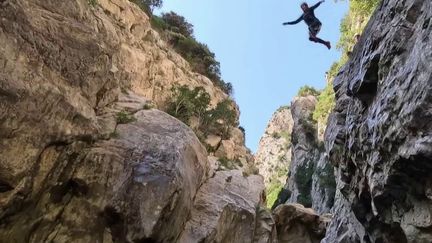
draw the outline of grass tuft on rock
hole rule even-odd
[[[136,119],[132,114],[128,113],[125,111],[121,111],[117,113],[117,115],[116,119],[118,124],[127,124],[136,121]]]

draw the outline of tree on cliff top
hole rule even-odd
[[[161,8],[163,4],[163,0],[130,0],[130,1],[135,3],[136,4],[143,10],[148,14],[151,15],[155,8]]]
[[[167,113],[177,118],[186,124],[193,127],[197,135],[201,139],[205,139],[208,134],[213,134],[218,135],[225,139],[229,138],[230,134],[230,128],[239,126],[238,125],[237,115],[233,106],[233,101],[229,99],[226,99],[220,102],[214,107],[211,106],[210,101],[210,96],[203,87],[190,88],[185,85],[181,86],[176,86],[171,89],[172,93],[172,98],[167,99]]]
[[[171,31],[182,34],[186,37],[192,37],[193,35],[193,25],[187,21],[184,17],[179,15],[172,11],[171,12],[162,14],[161,17],[164,21],[169,27]]]
[[[300,97],[305,97],[310,95],[315,96],[321,95],[319,94],[321,93],[314,88],[314,87],[306,85],[305,85],[299,89],[297,96]]]
[[[152,16],[152,26],[161,33],[161,36],[165,38],[167,42],[171,44],[174,49],[185,59],[189,62],[194,72],[199,73],[209,78],[215,86],[219,87],[222,91],[229,95],[233,95],[233,88],[232,84],[223,80],[221,76],[220,68],[220,64],[216,59],[215,55],[206,44],[197,41],[193,35],[193,25],[188,22],[184,17],[179,15],[174,12],[170,12],[168,13],[164,13],[160,16]]]

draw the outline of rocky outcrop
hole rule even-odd
[[[231,139],[227,140],[221,140],[215,153],[214,154],[216,157],[225,158],[232,161],[239,160],[243,165],[254,164],[254,159],[251,154],[251,151],[247,148],[245,146],[244,134],[240,132],[237,128],[233,128],[231,131]],[[239,137],[241,139],[235,139]]]
[[[6,242],[176,242],[184,233],[185,227],[199,208],[201,200],[216,197],[216,193],[207,195],[204,189],[216,187],[212,182],[225,172],[218,172],[212,180],[217,166],[214,158],[208,159],[206,150],[189,127],[164,112],[149,108],[154,105],[162,109],[173,85],[185,84],[191,87],[202,86],[210,94],[212,105],[221,101],[228,96],[214,86],[210,80],[191,71],[188,63],[168,47],[151,28],[148,18],[138,7],[126,0],[70,1],[6,0],[0,2],[0,106],[0,240]],[[259,191],[264,187],[261,177],[242,174],[234,178],[239,187],[220,189],[221,196],[235,202],[236,208],[214,216],[219,235],[228,234],[223,227],[227,226],[254,232],[254,224],[242,219],[243,214],[253,221],[268,220],[260,214],[258,218],[250,206],[260,205],[261,199]],[[227,140],[244,149],[244,138],[233,128],[232,136]],[[229,225],[227,216],[239,219]],[[222,199],[220,207],[230,208]]]
[[[191,220],[186,224],[185,230],[181,236],[179,242],[187,243],[192,242],[253,242],[254,234],[257,223],[262,223],[257,218],[257,214],[262,203],[263,197],[264,187],[261,176],[253,175],[247,177],[243,176],[242,171],[219,171],[203,185],[197,195],[191,216]],[[265,236],[269,239],[273,230],[272,226],[266,231],[261,232],[261,237]]]
[[[255,162],[260,172],[260,174],[264,176],[264,180],[267,186],[272,180],[278,180],[283,184],[286,180],[287,172],[291,159],[291,133],[293,125],[293,121],[289,107],[280,107],[273,115],[267,126],[265,132],[260,141],[255,157]]]
[[[431,209],[432,147],[431,125],[432,69],[430,65],[432,58],[432,47],[430,41],[432,37],[432,3],[428,1],[406,0],[408,1],[384,0],[371,19],[360,40],[353,51],[351,59],[339,73],[334,82],[337,102],[334,113],[330,117],[326,135],[326,145],[331,162],[337,168],[338,190],[334,211],[335,217],[327,233],[326,242],[431,242],[432,213]]]
[[[209,167],[205,150],[191,130],[183,124],[166,114],[156,110],[142,110],[133,115],[134,121],[130,123],[117,125],[115,138],[99,141],[94,143],[78,141],[69,143],[62,143],[49,145],[41,152],[37,166],[19,185],[11,184],[11,190],[2,193],[1,208],[2,225],[0,234],[5,242],[20,242],[66,241],[94,242],[106,237],[118,242],[131,242],[147,239],[153,239],[161,241],[171,241],[178,237],[192,209],[193,201],[198,189],[208,176]],[[163,226],[167,224],[172,225],[169,229]]]
[[[277,242],[277,232],[275,226],[275,224],[272,213],[269,209],[264,207],[259,207],[261,208],[257,208],[256,225],[254,236],[254,243],[272,243]]]
[[[319,216],[311,209],[307,209],[303,206],[299,204],[285,204],[278,207],[274,210],[274,216],[278,235],[277,242],[282,243],[319,243],[326,233],[326,228],[331,219],[329,216]]]
[[[102,136],[108,136],[112,131],[104,130],[104,108],[116,101],[120,93],[130,88],[139,95],[159,103],[168,92],[155,92],[158,96],[150,95],[153,79],[147,77],[149,73],[165,74],[167,76],[156,76],[155,80],[163,80],[170,83],[160,84],[168,88],[181,80],[191,85],[199,85],[207,87],[213,95],[212,100],[217,101],[226,96],[212,86],[210,81],[189,71],[187,62],[168,48],[162,41],[155,39],[158,34],[151,29],[148,19],[139,8],[125,0],[99,1],[97,6],[91,7],[86,0],[67,1],[59,5],[58,1],[33,1],[2,1],[0,28],[0,38],[2,45],[0,49],[0,59],[3,66],[1,70],[1,105],[3,110],[1,120],[2,142],[1,146],[2,158],[9,158],[0,165],[7,179],[12,178],[14,185],[24,178],[26,173],[33,168],[38,157],[43,149],[51,144],[81,140],[96,140]],[[13,164],[21,164],[20,168],[13,168]]]
[[[302,204],[307,207],[311,207],[312,205],[311,197],[312,177],[317,162],[319,158],[319,152],[317,149],[317,130],[316,123],[311,119],[316,103],[316,98],[313,96],[309,96],[305,97],[299,97],[294,100],[291,107],[294,124],[292,134],[292,161],[289,170],[289,177],[287,181],[286,188],[292,193],[287,202]]]
[[[8,128],[5,133],[16,127],[31,139],[39,136],[31,136],[29,132],[23,132],[24,123],[30,120],[22,118],[28,113],[36,113],[40,107],[56,107],[60,110],[55,111],[68,125],[66,131],[60,131],[54,122],[38,123],[43,127],[53,127],[48,130],[52,133],[67,132],[66,136],[75,136],[73,127],[77,121],[89,124],[85,129],[77,129],[82,134],[97,134],[98,125],[86,121],[90,119],[95,120],[104,107],[114,102],[119,94],[131,90],[138,95],[150,100],[160,109],[164,109],[166,101],[170,99],[172,86],[185,84],[190,87],[202,87],[210,94],[211,104],[215,105],[228,97],[207,78],[191,71],[189,63],[171,49],[151,27],[148,17],[135,5],[126,0],[97,0],[93,7],[88,0],[75,0],[66,2],[59,5],[57,1],[41,1],[37,0],[25,1],[9,1],[2,1],[0,28],[1,26],[0,38],[2,45],[0,52],[2,67],[2,80],[14,80],[2,86],[3,92],[8,99],[20,99],[22,107],[16,107],[17,118],[21,117],[22,122]],[[67,117],[71,110],[81,113],[83,117]],[[37,121],[44,120],[46,114],[39,114]],[[12,147],[21,146],[8,141]],[[25,100],[24,97],[32,97],[36,100]],[[233,109],[238,111],[238,107],[233,104]],[[245,144],[235,144],[241,147]]]
[[[291,107],[292,117],[294,121],[291,134],[292,138],[292,160],[289,169],[288,178],[286,183],[279,195],[274,207],[285,202],[292,203],[300,203],[307,207],[312,207],[320,214],[329,212],[333,204],[335,189],[335,182],[333,170],[328,161],[327,157],[322,148],[322,141],[318,140],[317,126],[316,122],[312,119],[312,114],[315,108],[316,100],[315,96],[297,97],[292,103]]]

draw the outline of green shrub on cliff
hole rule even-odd
[[[158,31],[163,31],[169,28],[169,26],[167,24],[161,17],[155,15],[151,17],[151,23],[152,27]]]
[[[277,199],[280,191],[282,190],[283,186],[281,182],[279,180],[275,179],[271,181],[269,186],[266,191],[266,197],[267,207],[270,208],[271,208]]]
[[[88,0],[88,4],[93,7],[94,7],[98,4],[97,0]]]
[[[321,93],[315,89],[315,88],[311,86],[306,85],[302,87],[301,87],[299,91],[298,92],[297,96],[299,97],[303,97],[311,95],[313,96],[317,96]]]
[[[143,11],[149,15],[152,15],[152,12],[157,8],[161,8],[163,3],[163,0],[129,0],[132,2],[138,5]]]
[[[286,105],[279,107],[277,110],[277,112],[281,112],[285,110],[289,110],[291,108],[290,105]]]
[[[118,124],[125,124],[130,123],[136,121],[136,118],[131,114],[125,111],[121,111],[117,113],[116,119]]]
[[[218,159],[219,165],[220,165],[218,169],[219,170],[232,170],[236,169],[236,167],[234,163],[230,160],[225,157],[222,157]]]
[[[351,4],[350,8],[354,10],[356,12],[362,15],[367,17],[371,15],[381,1],[382,0],[351,0],[350,3]]]
[[[224,139],[228,139],[230,135],[230,131],[231,127],[237,127],[237,116],[236,112],[232,109],[232,100],[225,99],[217,104],[215,108],[208,110],[206,116],[205,115],[206,120],[203,124],[205,130],[213,134],[218,134]]]
[[[223,80],[221,76],[220,68],[220,64],[216,59],[215,55],[206,44],[197,41],[193,35],[193,25],[187,21],[184,17],[179,15],[174,12],[167,13],[164,13],[160,16],[152,16],[151,21],[152,27],[161,33],[161,35],[174,49],[178,53],[190,63],[192,70],[209,78],[215,86],[219,87],[222,91],[229,95],[233,95],[233,88],[232,84]]]
[[[327,85],[323,91],[318,97],[318,101],[316,105],[315,109],[313,113],[313,119],[316,121],[327,121],[328,117],[329,113],[330,114],[334,107],[335,103],[334,93],[332,85]]]
[[[181,34],[186,37],[192,37],[193,35],[193,25],[187,21],[184,17],[179,15],[172,11],[170,12],[161,14],[161,18],[166,24],[168,29],[171,31]]]
[[[168,104],[167,113],[177,118],[186,124],[189,124],[192,117],[196,117],[199,123],[204,120],[207,114],[207,110],[210,104],[210,95],[202,87],[198,87],[191,89],[188,86],[184,85],[182,86],[176,86],[171,89],[173,98]]]
[[[361,34],[369,19],[373,12],[379,4],[380,0],[351,0],[348,13],[343,19],[340,25],[341,36],[337,45],[340,50],[343,50],[344,54],[351,50],[354,45],[356,41],[354,37],[357,34]]]
[[[272,138],[277,139],[281,138],[281,136],[278,132],[274,132],[271,134]]]
[[[187,125],[192,125],[191,119],[194,118],[196,124],[194,124],[197,134],[202,138],[209,134],[215,134],[220,136],[225,139],[229,137],[230,127],[237,127],[237,115],[235,111],[232,107],[232,101],[227,99],[220,102],[213,108],[210,107],[210,95],[202,87],[198,87],[191,89],[188,86],[185,85],[181,86],[172,87],[172,98],[169,99],[167,103],[167,113],[177,118]]]
[[[211,52],[207,45],[197,41],[192,37],[187,37],[176,35],[171,35],[171,39],[169,41],[177,52],[190,63],[193,70],[194,71],[203,75],[209,78],[213,83],[216,86],[229,95],[232,95],[233,91],[232,84],[224,82],[221,77],[220,67],[220,63],[216,60],[214,52]]]

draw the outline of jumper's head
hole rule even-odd
[[[304,12],[308,10],[309,8],[307,3],[305,2],[303,2],[300,6],[301,8]]]

